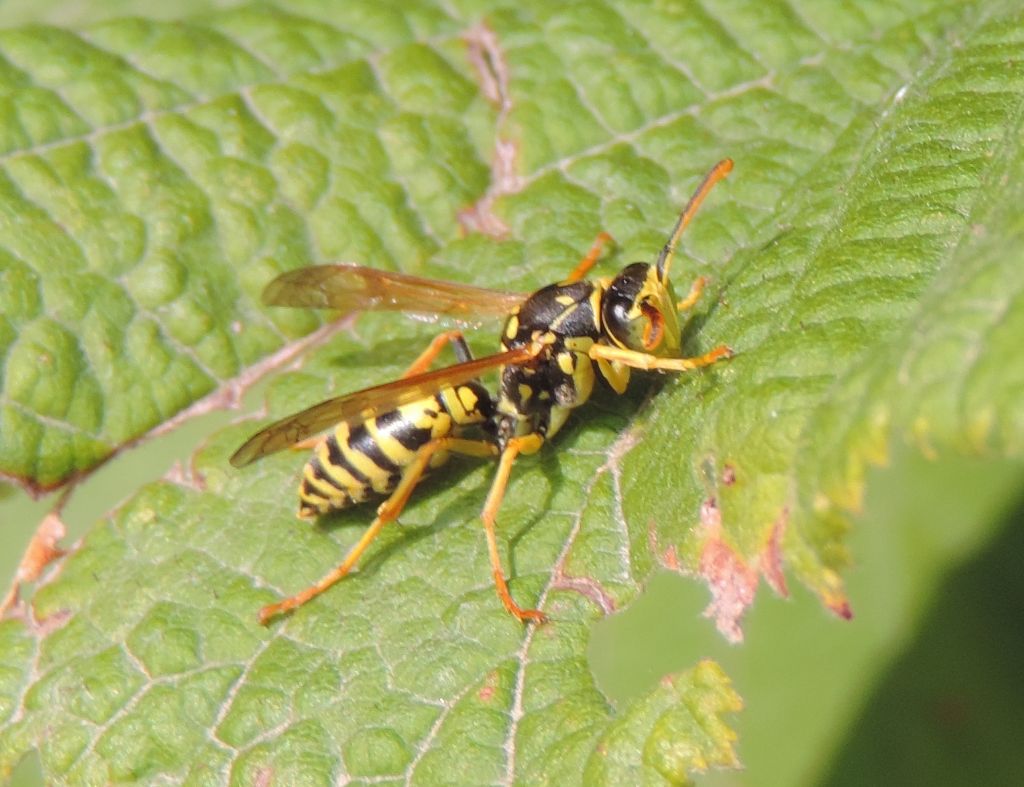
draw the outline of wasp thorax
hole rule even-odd
[[[671,291],[658,278],[656,269],[648,263],[638,262],[625,267],[611,282],[602,298],[602,321],[605,329],[614,342],[623,348],[653,354],[667,338],[665,350],[678,346],[678,328]]]

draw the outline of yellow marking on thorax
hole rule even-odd
[[[498,400],[497,405],[497,410],[500,414],[520,418],[521,414],[512,401],[503,394]]]
[[[558,359],[559,366],[562,371],[571,376],[577,396],[577,400],[573,407],[578,406],[586,402],[591,395],[595,381],[594,366],[588,356],[588,350],[595,342],[589,337],[570,337],[565,340],[565,347],[569,352],[559,354]]]
[[[590,362],[577,365],[575,374],[573,376],[573,380],[577,393],[577,400],[575,406],[583,405],[590,397],[593,391],[595,381],[594,368]]]
[[[612,281],[609,277],[598,281],[591,292],[588,299],[594,316],[596,326],[600,331],[602,319],[602,313],[601,309],[603,296]]]
[[[402,406],[396,409],[402,419],[412,424],[418,429],[429,430],[433,438],[450,433],[452,424],[451,416],[443,410],[442,406],[434,397]],[[427,413],[428,409],[436,414]]]
[[[468,386],[459,386],[455,391],[456,396],[463,411],[464,420],[466,416],[478,410],[479,398],[473,389]]]
[[[554,330],[556,330],[579,308],[579,304],[575,300],[571,299],[564,310],[550,323],[550,327]]]
[[[466,385],[461,385],[443,390],[438,397],[443,401],[450,415],[448,423],[450,429],[462,425],[481,423],[484,419],[480,409],[480,397],[473,387]]]
[[[518,312],[510,316],[506,324],[505,335],[507,339],[514,339],[518,333],[519,325]]]

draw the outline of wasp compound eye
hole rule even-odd
[[[659,343],[664,333],[663,320],[657,309],[647,301],[645,289],[649,286],[651,267],[648,263],[638,262],[628,266],[613,279],[604,296],[602,306],[602,323],[610,336],[620,347],[640,351],[650,350]]]

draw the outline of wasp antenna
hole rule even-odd
[[[676,245],[679,239],[711,188],[730,173],[733,167],[732,159],[727,158],[718,162],[705,177],[692,196],[680,215],[667,242],[663,248],[657,260],[656,267],[659,279],[663,282],[667,281]]]

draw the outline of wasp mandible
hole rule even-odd
[[[587,402],[599,377],[618,394],[625,392],[632,369],[667,372],[698,369],[734,355],[725,344],[697,357],[682,358],[679,313],[690,309],[700,297],[706,280],[699,276],[683,299],[676,301],[669,275],[678,240],[711,188],[731,171],[734,162],[726,158],[711,169],[685,206],[655,263],[633,262],[616,275],[592,280],[585,278],[611,237],[602,232],[584,258],[565,279],[526,295],[380,271],[352,264],[313,266],[284,273],[268,285],[263,296],[265,304],[336,309],[341,312],[387,310],[468,320],[489,316],[505,316],[499,353],[473,360],[460,332],[450,331],[438,335],[399,380],[330,399],[270,425],[250,438],[230,459],[238,468],[279,449],[302,444],[330,428],[329,434],[312,442],[313,454],[305,466],[299,492],[299,517],[308,518],[383,495],[374,521],[338,567],[306,590],[261,609],[261,622],[306,603],[346,576],[385,525],[398,517],[418,482],[452,453],[498,459],[497,470],[481,512],[495,587],[505,609],[521,621],[543,621],[542,611],[520,607],[511,596],[502,567],[494,526],[516,456],[535,452],[563,426],[571,410]],[[447,343],[453,344],[459,363],[445,368],[426,371]],[[496,369],[500,380],[494,396],[480,383],[480,375]]]

